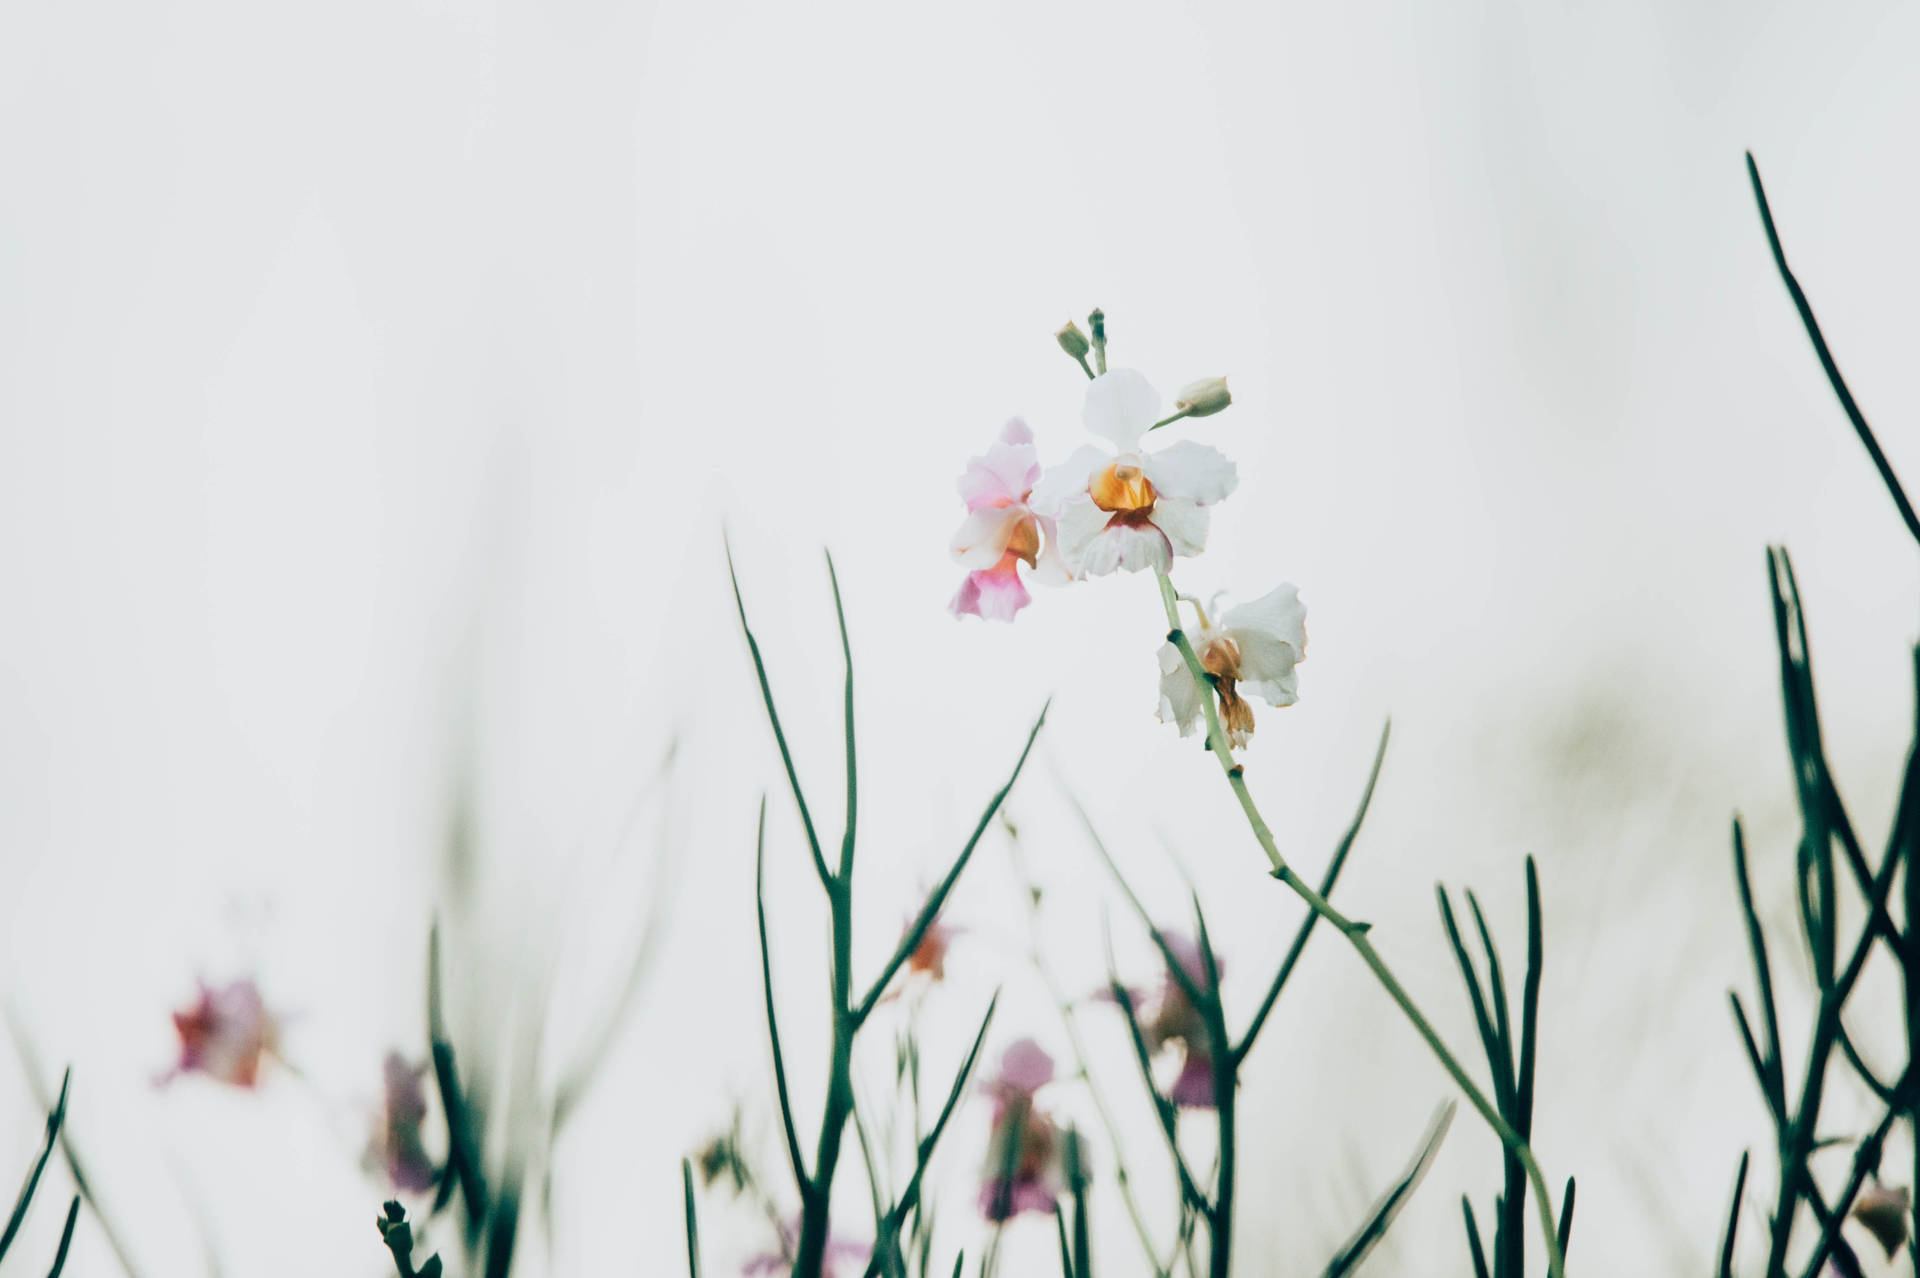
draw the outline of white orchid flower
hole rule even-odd
[[[1306,657],[1305,609],[1293,584],[1282,584],[1265,596],[1225,612],[1215,627],[1202,614],[1200,624],[1186,633],[1204,670],[1213,677],[1213,695],[1217,695],[1222,725],[1234,749],[1244,746],[1254,731],[1254,716],[1245,694],[1252,693],[1276,708],[1297,702],[1297,663]],[[1182,736],[1191,735],[1204,719],[1204,691],[1192,676],[1175,644],[1165,643],[1159,651],[1160,681],[1159,718],[1177,725]]]
[[[1160,394],[1136,370],[1114,369],[1089,382],[1082,417],[1088,430],[1110,442],[1111,448],[1084,445],[1060,465],[1049,469],[1034,487],[1028,502],[1037,513],[1057,520],[1060,550],[1069,567],[1082,576],[1104,575],[1119,569],[1168,571],[1174,557],[1198,555],[1204,548],[1210,517],[1208,507],[1230,496],[1238,481],[1234,463],[1209,446],[1185,440],[1149,453],[1140,446],[1145,435],[1161,418]]]

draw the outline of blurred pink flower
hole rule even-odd
[[[793,1254],[798,1245],[799,1227],[797,1220],[790,1219],[781,1226],[781,1249],[752,1256],[743,1264],[742,1273],[746,1275],[768,1275],[786,1273],[794,1267]],[[864,1267],[872,1252],[871,1244],[835,1239],[829,1229],[819,1278],[842,1278],[842,1272],[837,1266],[843,1263],[849,1266],[847,1274]]]
[[[1170,1044],[1178,1044],[1182,1052],[1181,1068],[1168,1094],[1176,1106],[1187,1108],[1213,1108],[1216,1102],[1214,1079],[1215,1046],[1205,1018],[1169,967],[1150,1002],[1137,993],[1128,992],[1148,1050],[1157,1053]],[[1204,991],[1209,985],[1200,949],[1194,939],[1176,930],[1161,930],[1160,937],[1191,984]],[[1111,999],[1112,991],[1104,991],[1104,996]]]
[[[278,1028],[253,981],[244,978],[217,989],[201,981],[197,1003],[172,1015],[180,1041],[180,1056],[176,1065],[158,1081],[164,1084],[186,1073],[199,1073],[234,1086],[249,1088],[256,1086],[262,1056],[277,1049]]]
[[[949,606],[956,617],[972,614],[988,620],[1010,621],[1031,601],[1018,568],[1022,561],[1040,578],[1056,585],[1071,578],[1054,544],[1052,521],[1036,514],[1027,504],[1028,494],[1041,472],[1029,428],[1017,417],[1006,424],[998,440],[984,454],[972,457],[957,486],[969,514],[951,540],[951,553],[969,573]]]
[[[368,1166],[378,1169],[396,1189],[420,1194],[431,1188],[436,1181],[436,1169],[423,1144],[422,1128],[429,1111],[423,1083],[429,1067],[409,1064],[398,1052],[388,1052],[383,1063],[384,1087],[383,1111],[377,1124],[365,1158]]]
[[[993,1099],[992,1125],[979,1202],[981,1211],[990,1221],[1003,1221],[1027,1211],[1052,1213],[1063,1186],[1059,1129],[1051,1117],[1035,1107],[1035,1094],[1054,1079],[1054,1065],[1050,1056],[1029,1038],[1011,1044],[1003,1056],[1000,1072],[981,1086]]]
[[[948,926],[936,918],[929,926],[907,961],[906,967],[909,973],[920,974],[933,981],[944,981],[946,957],[953,938],[958,929]]]

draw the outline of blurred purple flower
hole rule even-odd
[[[742,1273],[749,1276],[785,1273],[793,1267],[793,1253],[798,1245],[799,1223],[791,1218],[781,1226],[782,1244],[779,1250],[757,1254],[744,1263]],[[819,1278],[839,1278],[840,1272],[836,1266],[843,1262],[851,1266],[864,1267],[871,1254],[871,1244],[835,1239],[829,1229]]]
[[[189,1008],[174,1012],[172,1017],[180,1042],[180,1058],[174,1067],[157,1081],[164,1084],[184,1074],[199,1073],[229,1085],[252,1089],[256,1085],[262,1056],[277,1049],[278,1028],[253,980],[242,979],[216,989],[200,981],[198,1000]]]
[[[1169,966],[1150,1005],[1138,992],[1128,991],[1128,997],[1139,1020],[1142,1036],[1150,1052],[1158,1052],[1170,1044],[1179,1044],[1182,1054],[1182,1065],[1169,1094],[1176,1106],[1187,1108],[1213,1108],[1216,1102],[1213,1069],[1216,1049],[1205,1019]],[[1188,935],[1172,930],[1162,930],[1159,937],[1191,984],[1204,991],[1210,987],[1199,945]],[[1118,1002],[1110,989],[1100,996]]]
[[[423,1144],[422,1128],[429,1111],[423,1083],[429,1067],[409,1064],[399,1053],[390,1051],[384,1059],[384,1106],[365,1158],[370,1167],[378,1168],[395,1189],[421,1194],[435,1185],[436,1169]]]
[[[1052,1213],[1063,1184],[1059,1130],[1051,1117],[1035,1108],[1035,1094],[1054,1079],[1053,1059],[1031,1039],[1022,1039],[1010,1045],[1004,1054],[999,1073],[981,1086],[994,1100],[991,1130],[979,1201],[982,1214],[997,1223],[1027,1211]]]

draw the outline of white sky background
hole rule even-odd
[[[1095,983],[1107,889],[1058,795],[1070,783],[1172,921],[1185,913],[1163,839],[1184,854],[1232,965],[1226,993],[1244,1018],[1299,915],[1262,866],[1211,761],[1151,719],[1158,602],[1140,577],[1043,594],[1013,628],[950,619],[953,477],[1010,414],[1026,414],[1049,461],[1078,445],[1081,377],[1048,336],[1064,317],[1107,308],[1116,357],[1162,386],[1229,372],[1236,407],[1178,430],[1233,455],[1242,478],[1186,588],[1302,586],[1314,638],[1296,710],[1266,714],[1246,764],[1283,845],[1315,874],[1353,806],[1382,717],[1396,729],[1373,815],[1339,894],[1464,1053],[1470,1021],[1431,903],[1434,881],[1478,884],[1518,974],[1524,933],[1520,857],[1540,857],[1549,925],[1538,1149],[1551,1177],[1580,1176],[1574,1264],[1583,1274],[1703,1270],[1740,1148],[1768,1139],[1723,999],[1747,978],[1728,870],[1727,817],[1744,812],[1781,947],[1790,947],[1791,810],[1761,557],[1767,541],[1789,543],[1806,596],[1832,755],[1863,827],[1884,830],[1908,732],[1916,594],[1911,547],[1821,377],[1766,255],[1740,159],[1757,151],[1792,258],[1896,467],[1919,477],[1914,136],[1920,11],[1891,5],[876,6],[345,3],[299,11],[248,4],[13,4],[0,15],[0,867],[8,997],[49,1060],[76,1063],[74,1127],[148,1274],[200,1273],[188,1200],[207,1203],[229,1272],[381,1273],[372,1187],[354,1165],[384,1048],[420,1040],[423,945],[462,722],[476,722],[491,959],[455,990],[463,1016],[497,1010],[564,937],[552,1014],[565,1044],[612,985],[647,901],[655,810],[623,853],[612,834],[676,732],[674,925],[654,985],[558,1158],[556,1272],[670,1272],[680,1248],[677,1157],[745,1095],[757,1130],[774,1131],[751,934],[753,806],[780,777],[724,585],[723,519],[823,825],[838,829],[838,657],[819,549],[836,553],[857,655],[864,769],[861,967],[869,972],[1008,766],[1044,697],[1054,712],[1015,803],[1055,919],[1048,943],[1074,982]],[[1332,934],[1317,939],[1247,1078],[1240,1253],[1256,1271],[1316,1269],[1452,1088]],[[1061,1040],[1018,965],[1025,932],[995,839],[953,908],[972,930],[930,1011],[929,1058],[947,1069],[995,983],[1011,983],[996,1035]],[[190,1083],[155,1092],[192,979],[254,971],[289,1016],[287,1074],[251,1097]],[[808,1128],[824,1054],[821,921],[791,807],[775,789],[770,856],[785,1020]],[[1464,1111],[1380,1272],[1460,1273],[1459,1192],[1487,1211],[1500,1174],[1495,1141]],[[948,1244],[959,1241],[984,1119],[968,1112],[945,1163]],[[41,1118],[12,1080],[0,1130],[23,1162]],[[1135,1272],[1117,1202],[1102,1201],[1102,1273]],[[68,1272],[113,1272],[90,1222]],[[1155,1135],[1132,1114],[1140,1180],[1159,1174]],[[713,1217],[714,1266],[752,1243]],[[1009,1235],[1014,1259],[1052,1246],[1032,1225]],[[1125,964],[1150,970],[1137,936],[1117,917]],[[48,1250],[59,1212],[44,1205],[28,1243]],[[851,1146],[842,1215],[863,1216]],[[1896,1021],[1856,1027],[1891,1051]]]

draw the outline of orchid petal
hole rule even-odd
[[[1063,462],[1046,470],[1033,485],[1027,500],[1029,506],[1038,513],[1050,517],[1058,517],[1074,499],[1085,495],[1094,474],[1112,461],[1111,453],[1092,445],[1084,445],[1077,449]]]
[[[1184,499],[1204,506],[1224,500],[1237,487],[1237,469],[1234,462],[1209,445],[1183,440],[1164,449],[1144,455],[1142,462],[1143,471],[1160,496]]]
[[[1131,369],[1115,368],[1088,383],[1082,414],[1083,423],[1090,432],[1112,441],[1118,449],[1125,451],[1132,448],[1160,418],[1162,398],[1141,373]]]
[[[1203,552],[1210,522],[1210,511],[1204,506],[1183,499],[1161,498],[1156,504],[1151,519],[1153,524],[1164,536],[1172,555],[1187,557],[1197,556]]]
[[[1030,517],[1025,507],[1016,506],[986,507],[971,512],[953,536],[950,546],[952,558],[963,567],[978,571],[992,569],[1004,556],[1021,520]]]

